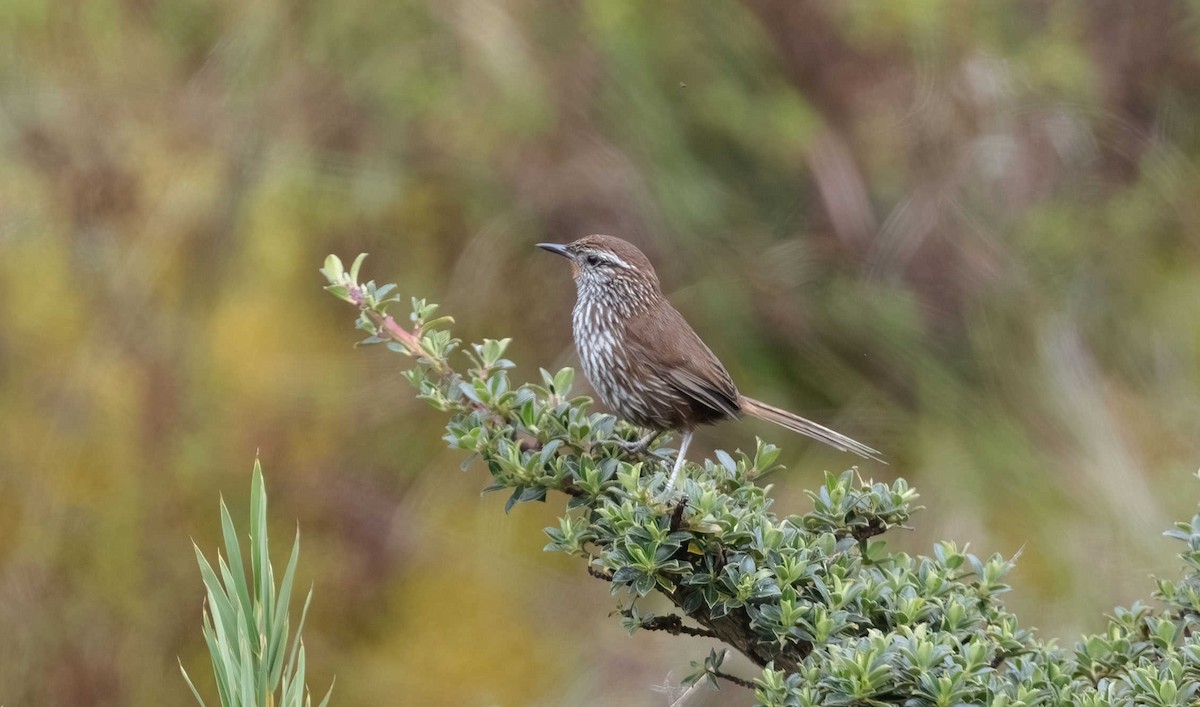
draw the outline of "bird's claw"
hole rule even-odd
[[[642,440],[627,440],[619,439],[612,442],[630,455],[639,455],[645,453],[649,447],[649,442]]]
[[[627,440],[621,439],[613,440],[614,445],[615,444],[631,455],[640,455],[646,453],[655,440],[661,435],[661,432],[656,431],[636,440]]]

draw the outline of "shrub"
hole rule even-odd
[[[1159,610],[1140,604],[1114,612],[1104,633],[1083,638],[1070,652],[1038,639],[1001,602],[1013,561],[1000,556],[978,557],[948,541],[935,545],[931,557],[889,551],[879,536],[909,521],[917,495],[902,478],[889,485],[862,479],[855,469],[825,476],[807,513],[778,515],[762,479],[777,470],[778,449],[760,440],[752,453],[716,451],[714,460],[687,464],[681,500],[661,501],[670,462],[654,451],[633,457],[615,442],[636,440],[639,430],[608,415],[589,411],[589,399],[571,395],[573,371],[542,372],[540,382],[515,385],[508,379],[507,338],[465,346],[448,331],[452,319],[436,316],[436,305],[413,298],[408,323],[402,327],[387,311],[400,300],[392,284],[358,283],[361,254],[349,271],[332,255],[322,270],[331,293],[357,306],[364,344],[382,344],[414,361],[405,374],[420,398],[448,416],[446,443],[484,461],[492,480],[486,491],[507,491],[506,511],[519,502],[546,501],[551,491],[567,499],[558,526],[546,529],[548,549],[580,557],[591,575],[611,584],[622,622],[631,633],[644,629],[713,637],[741,653],[763,669],[752,681],[722,671],[723,652],[709,653],[686,682],[727,680],[753,688],[761,705],[994,705],[1001,707],[1044,705],[1195,705],[1200,684],[1200,640],[1192,635],[1200,602],[1200,516],[1167,534],[1186,543],[1184,579],[1158,582]],[[659,616],[643,610],[638,601],[653,593],[665,597],[679,612]],[[460,371],[450,358],[460,353],[469,367]]]

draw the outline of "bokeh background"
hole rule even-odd
[[[0,8],[0,702],[11,706],[188,704],[177,657],[212,695],[200,625],[202,589],[190,542],[215,553],[221,493],[244,524],[251,463],[258,453],[266,471],[276,549],[283,553],[297,524],[303,533],[300,580],[316,588],[306,633],[312,687],[322,692],[336,674],[335,704],[660,705],[709,645],[698,639],[623,634],[604,586],[569,558],[540,552],[559,503],[523,505],[505,517],[502,497],[478,497],[485,473],[443,448],[440,415],[414,401],[393,354],[354,347],[353,311],[320,290],[323,256],[370,251],[365,274],[442,303],[466,338],[513,336],[519,379],[574,362],[568,330],[573,291],[565,264],[531,245],[605,231],[637,241],[657,264],[669,295],[726,362],[744,391],[824,421],[885,451],[892,466],[864,465],[864,475],[910,478],[927,508],[892,545],[918,553],[949,537],[983,554],[1022,552],[1010,600],[1025,622],[1068,645],[1116,605],[1150,595],[1150,574],[1174,572],[1173,547],[1158,534],[1200,500],[1200,440],[1200,3],[1158,0],[964,3],[947,0],[682,2],[558,1],[5,0]],[[856,460],[748,421],[703,432],[699,448],[751,446],[756,433],[784,446],[791,470],[775,478],[782,512],[807,509],[803,488]],[[731,686],[692,704],[744,703],[750,695]]]

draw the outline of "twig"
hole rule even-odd
[[[689,503],[686,495],[679,500],[672,513],[670,523],[670,527],[673,532],[679,530],[682,526],[682,520],[684,511]]]
[[[851,530],[850,534],[854,539],[860,543],[870,538],[884,533],[888,529],[885,523],[877,518],[872,518],[866,526],[862,526]]]
[[[673,614],[662,616],[656,616],[643,621],[640,626],[645,630],[658,631],[665,631],[673,635],[678,635],[682,634],[699,637],[714,638],[719,638],[718,634],[708,629],[698,628],[684,625],[680,616]]]
[[[711,674],[717,677],[725,680],[742,687],[753,690],[755,689],[755,684],[750,680],[745,679],[716,670],[712,670]]]

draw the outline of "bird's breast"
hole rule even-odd
[[[620,344],[623,339],[623,326],[604,307],[590,300],[580,299],[573,312],[573,330],[576,346],[585,375],[605,402],[612,406],[617,388],[617,375],[628,368],[627,358]]]
[[[639,362],[632,360],[626,343],[624,322],[602,303],[581,299],[577,303],[573,313],[573,333],[583,372],[602,401],[619,416],[640,426],[665,429],[677,426],[673,419],[668,419],[663,415],[671,411],[669,403],[672,393],[660,378],[638,368]]]

